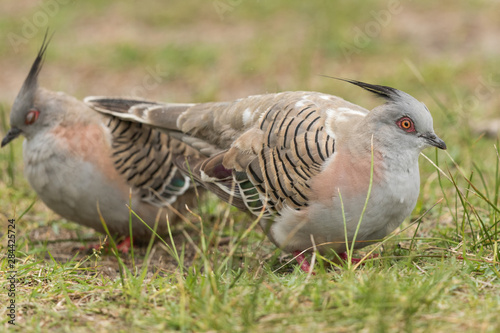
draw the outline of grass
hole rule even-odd
[[[82,97],[89,95],[120,95],[139,90],[144,97],[178,102],[235,99],[246,95],[287,90],[314,90],[335,94],[371,109],[380,102],[354,87],[319,76],[324,74],[395,86],[424,101],[433,114],[435,131],[449,146],[447,152],[426,150],[421,158],[421,192],[417,206],[401,229],[379,246],[353,252],[359,258],[373,249],[382,255],[358,267],[330,267],[333,255],[316,255],[315,276],[303,273],[270,243],[259,230],[254,219],[209,197],[193,208],[192,225],[173,225],[171,237],[118,257],[101,249],[92,254],[80,253],[78,248],[85,243],[104,240],[104,236],[61,219],[42,204],[22,175],[22,140],[0,150],[0,205],[2,216],[1,232],[7,232],[7,219],[16,217],[17,267],[18,281],[16,285],[17,326],[8,325],[6,311],[8,282],[1,278],[0,319],[4,329],[27,332],[144,331],[241,332],[356,332],[496,332],[500,330],[500,267],[499,263],[500,183],[500,141],[482,136],[474,130],[474,123],[498,116],[498,58],[500,50],[490,38],[499,28],[496,16],[498,5],[484,0],[467,3],[422,1],[401,4],[401,9],[375,34],[356,46],[359,31],[366,33],[367,23],[377,22],[373,13],[388,10],[388,2],[272,1],[208,1],[194,4],[178,0],[166,5],[150,0],[139,3],[116,3],[106,7],[100,1],[68,2],[51,18],[50,26],[55,32],[41,76],[42,86]],[[8,111],[40,44],[45,26],[17,50],[7,44],[0,46],[0,65],[7,74],[0,78],[0,123],[3,135],[8,128]],[[41,6],[21,1],[0,13],[2,32],[22,33],[25,17],[29,22]],[[6,233],[0,239],[1,277],[8,271]],[[156,66],[161,66],[156,84],[141,84]],[[357,47],[352,54],[346,54],[341,44]],[[216,10],[215,4],[226,5],[224,13]]]

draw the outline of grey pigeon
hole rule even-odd
[[[420,185],[418,159],[420,152],[427,147],[446,149],[445,142],[434,133],[432,116],[426,106],[408,94],[394,88],[351,80],[344,80],[372,92],[385,99],[386,103],[370,111],[336,96],[315,92],[286,92],[245,97],[234,101],[195,104],[143,103],[107,97],[86,97],[85,102],[99,112],[117,117],[123,120],[155,127],[188,144],[200,152],[201,156],[177,159],[178,166],[187,174],[192,174],[195,180],[224,200],[261,218],[260,224],[272,242],[284,250],[295,254],[303,269],[309,268],[302,253],[315,247],[322,252],[331,249],[340,254],[346,251],[345,229],[348,241],[352,242],[367,197],[373,164],[372,188],[367,207],[359,227],[355,247],[360,248],[379,241],[398,227],[414,208],[418,198]]]
[[[132,188],[132,209],[152,228],[159,217],[158,233],[165,235],[168,231],[166,219],[167,212],[171,223],[180,218],[174,212],[185,212],[185,204],[194,204],[195,198],[189,177],[180,173],[173,163],[173,156],[183,155],[187,150],[196,155],[196,151],[183,143],[147,126],[125,122],[113,117],[99,115],[80,101],[62,92],[54,92],[38,87],[38,77],[48,44],[46,38],[13,105],[10,116],[11,129],[1,142],[2,147],[21,135],[26,138],[23,145],[24,171],[31,186],[50,209],[67,219],[104,233],[97,208],[97,203],[111,233],[119,235],[129,235],[129,193]],[[150,229],[134,217],[133,222],[133,236],[138,242],[150,240]],[[133,100],[133,104],[146,102]]]

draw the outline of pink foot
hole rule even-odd
[[[348,256],[346,252],[342,252],[344,253],[340,253],[339,256],[342,260],[346,261],[348,260]],[[363,259],[358,258],[351,258],[351,263],[358,263]],[[376,258],[380,255],[376,254],[373,254],[366,258],[369,259]]]
[[[103,244],[92,244],[87,246],[83,246],[79,248],[79,251],[84,252],[86,252],[93,249],[98,250],[110,251],[111,246],[110,246],[109,242],[107,242]],[[126,237],[125,239],[117,244],[117,248],[121,253],[125,254],[129,252],[131,247],[131,242],[130,237]]]
[[[300,266],[301,270],[307,273],[311,272],[312,275],[315,275],[315,272],[312,271],[312,268],[310,264],[307,260],[302,252],[303,251],[294,251],[293,254],[295,258]]]
[[[131,240],[130,236],[127,236],[124,240],[117,244],[117,249],[121,252],[125,254],[129,252],[131,247]]]

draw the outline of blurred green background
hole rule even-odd
[[[13,100],[47,29],[55,33],[48,52],[41,83],[48,88],[62,90],[80,97],[95,94],[131,94],[140,92],[144,97],[176,101],[195,101],[231,99],[251,94],[289,90],[316,90],[338,94],[355,101],[364,102],[368,97],[357,89],[318,75],[339,76],[394,86],[407,91],[429,104],[439,120],[439,112],[426,91],[430,91],[450,110],[480,117],[492,116],[499,103],[494,90],[500,85],[499,61],[500,45],[498,34],[500,30],[499,4],[495,1],[359,1],[278,1],[224,0],[196,1],[137,1],[57,0],[35,1],[3,1],[0,7],[0,25],[2,41],[0,45],[0,66],[2,70],[0,100],[8,104]],[[474,95],[478,99],[472,108],[460,106]],[[485,85],[490,94],[476,96],[476,90]],[[139,89],[148,76],[153,76],[154,80]]]

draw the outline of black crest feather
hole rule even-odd
[[[331,78],[342,81],[347,82],[360,87],[375,94],[380,97],[381,97],[389,101],[395,101],[402,96],[399,94],[399,90],[391,87],[380,85],[376,85],[363,82],[354,80],[325,76],[326,77]]]
[[[38,75],[41,70],[42,66],[43,66],[44,56],[53,34],[48,35],[48,28],[45,33],[43,41],[40,49],[34,62],[33,63],[28,75],[25,80],[23,85],[22,90],[30,90],[36,86],[37,82]]]

